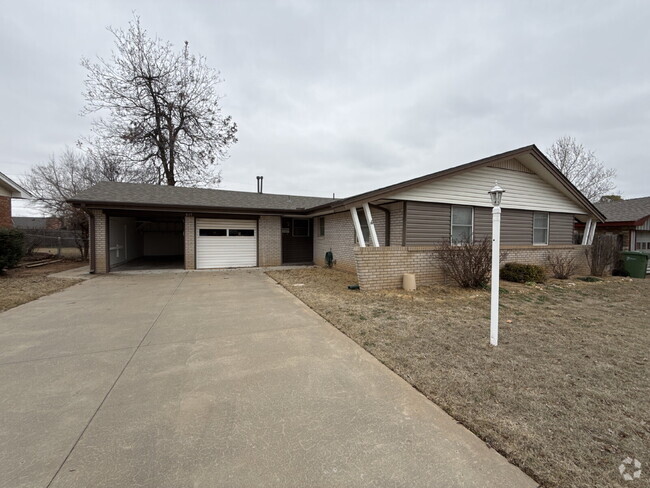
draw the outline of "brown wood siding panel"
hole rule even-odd
[[[533,223],[533,212],[524,210],[502,209],[501,228],[501,244],[506,245],[532,245]]]
[[[444,204],[417,202],[409,202],[406,208],[405,231],[405,246],[422,246],[433,245],[450,237],[450,230],[451,206]]]
[[[474,207],[474,242],[479,242],[486,238],[491,240],[492,230],[492,208],[482,207]]]
[[[573,242],[574,218],[572,214],[555,213],[551,213],[549,218],[550,222],[549,237],[549,244],[572,244]]]

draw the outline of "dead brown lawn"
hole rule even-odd
[[[50,274],[82,266],[82,262],[75,260],[65,260],[61,262],[33,268],[18,267],[6,271],[5,275],[0,275],[0,312],[4,311],[36,299],[56,292],[78,283],[80,280],[47,277]]]
[[[354,275],[333,270],[316,268],[269,272],[272,277],[506,457],[546,487],[581,487],[650,486],[650,280],[611,278],[603,282],[559,281],[533,286],[502,282],[500,346],[489,347],[489,292],[446,287],[427,287],[411,293],[395,290],[376,292],[349,291],[346,286],[357,282]],[[628,455],[644,463],[642,477],[627,484],[617,469]]]

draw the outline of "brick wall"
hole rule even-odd
[[[195,227],[195,217],[191,214],[186,214],[184,220],[184,268],[187,270],[194,270],[196,266],[195,249],[196,232]]]
[[[94,216],[95,222],[95,233],[93,241],[95,266],[95,273],[108,273],[107,252],[107,234],[108,220],[106,215],[100,210],[91,210]]]
[[[392,246],[376,248],[370,247],[362,248],[358,247],[354,249],[356,268],[360,286],[364,290],[374,290],[392,288],[400,288],[402,284],[402,277],[404,273],[414,273],[416,277],[416,282],[418,286],[449,283],[440,267],[440,261],[436,253],[437,248],[431,246],[417,247]],[[579,263],[578,274],[587,274],[588,270],[583,246],[567,245],[555,246],[501,246],[506,255],[504,262],[515,262],[547,266],[546,261],[549,252],[557,251],[562,252],[569,252],[575,256]]]
[[[0,196],[0,227],[7,228],[13,228],[13,223],[11,215],[11,198],[6,196]]]
[[[258,262],[259,266],[278,266],[282,264],[282,245],[281,220],[281,216],[260,216],[258,224]]]
[[[319,226],[318,217],[314,219],[314,251],[313,255],[315,264],[325,266],[325,253],[331,249],[335,262],[334,268],[352,272],[356,270],[354,249],[356,245],[355,240],[355,233],[351,215],[348,211],[325,216],[325,236],[319,236]],[[372,215],[380,245],[385,246],[385,215],[383,211],[376,209],[371,209]]]

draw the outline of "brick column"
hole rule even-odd
[[[281,216],[260,216],[258,223],[258,265],[262,267],[269,266],[278,266],[282,264],[282,251]]]
[[[94,235],[92,240],[92,244],[94,248],[95,273],[107,273],[109,269],[108,256],[107,250],[108,246],[107,240],[108,236],[108,217],[100,210],[94,209],[96,210],[91,210],[94,216],[95,223],[94,226]]]
[[[184,237],[184,261],[186,270],[192,270],[196,269],[195,248],[195,237],[196,233],[195,228],[195,217],[191,214],[185,214]]]
[[[5,196],[0,196],[0,228],[13,228],[13,223],[11,215],[11,197]]]

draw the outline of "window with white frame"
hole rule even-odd
[[[454,244],[471,243],[473,238],[473,207],[465,206],[457,206],[453,205],[451,209],[451,243]]]
[[[549,227],[549,212],[533,212],[533,245],[548,245]]]

